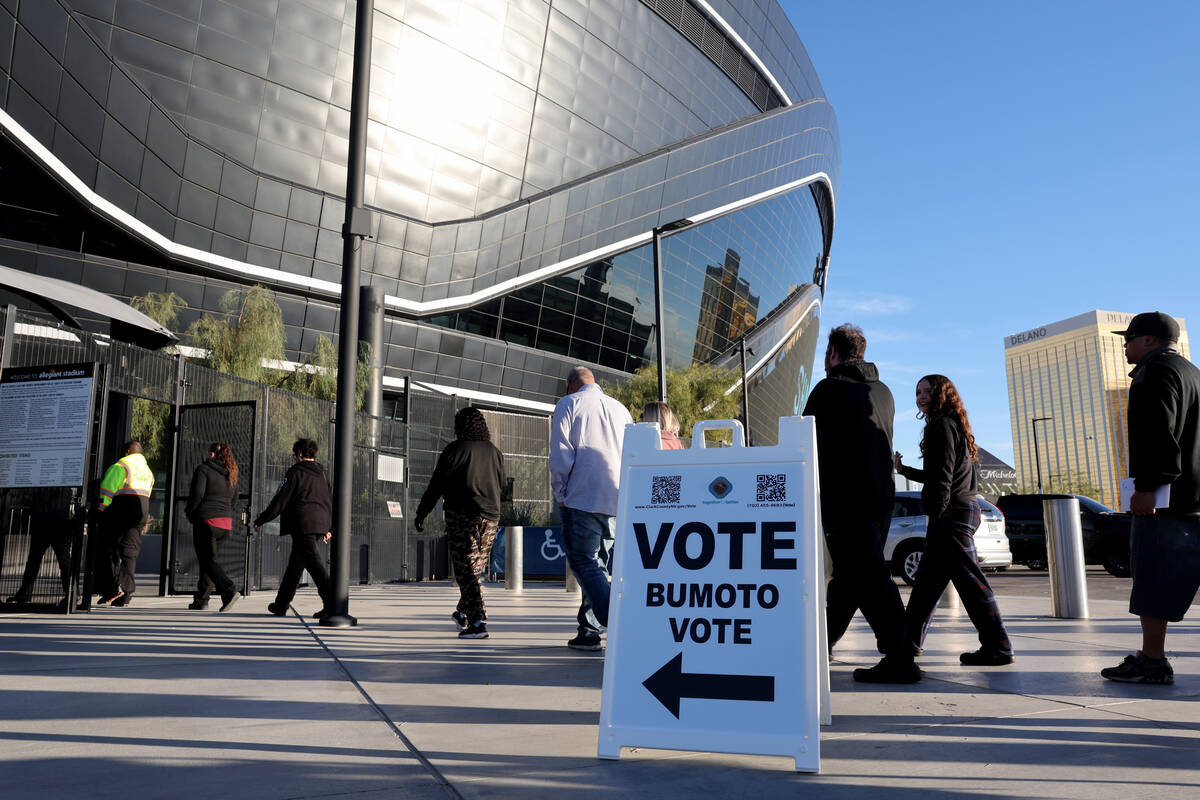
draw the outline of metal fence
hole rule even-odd
[[[227,441],[245,469],[237,491],[249,518],[235,519],[235,530],[218,556],[228,574],[249,591],[276,587],[290,551],[271,524],[254,536],[248,522],[265,507],[292,462],[291,445],[298,436],[316,439],[323,463],[332,451],[335,405],[222,373],[177,353],[147,350],[54,323],[11,308],[1,309],[0,368],[96,363],[96,407],[84,485],[62,489],[0,489],[0,598],[14,597],[44,606],[58,604],[64,597],[60,563],[73,571],[68,591],[78,598],[83,585],[79,577],[87,534],[86,505],[95,502],[95,489],[104,468],[118,457],[117,448],[135,432],[158,432],[146,455],[156,473],[147,543],[161,535],[160,588],[173,594],[193,591],[197,577],[190,525],[181,513],[192,471],[205,456],[210,441]],[[373,419],[359,413],[356,427],[351,542],[351,580],[365,583],[435,579],[449,575],[440,513],[431,515],[423,534],[411,529],[411,515],[427,486],[440,451],[453,439],[453,415],[468,403],[460,397],[409,392],[407,420]],[[553,508],[548,478],[548,418],[483,409],[494,441],[504,454],[513,508],[548,524]],[[31,554],[38,559],[30,589],[21,588]]]

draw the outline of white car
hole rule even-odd
[[[922,513],[920,492],[897,491],[889,532],[884,549],[884,556],[891,564],[894,573],[900,575],[907,584],[912,585],[923,552],[927,527],[927,517]],[[1012,556],[1007,539],[1003,514],[994,505],[978,496],[982,517],[980,527],[975,531],[974,539],[979,565],[986,570],[1000,571],[1012,565]]]

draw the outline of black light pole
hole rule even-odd
[[[1042,484],[1037,432],[1036,423],[1045,421],[1052,420],[1052,416],[1045,416],[1031,419],[1031,426],[1033,433],[1034,451],[1037,475],[1037,492],[1042,494]]]
[[[667,403],[665,333],[663,307],[663,295],[661,241],[664,234],[685,228],[693,224],[690,219],[680,219],[652,229],[652,248],[655,301],[655,314],[656,344],[658,356],[658,379],[659,401]]]
[[[373,0],[357,0],[345,218],[343,229],[343,251],[335,439],[332,563],[333,612],[319,621],[322,626],[345,627],[356,625],[357,620],[349,614],[349,581],[351,516],[353,488],[353,453],[356,404],[356,373],[358,344],[360,264],[362,239],[370,234],[371,214],[363,207],[373,13]]]
[[[745,334],[740,338],[740,349],[742,380],[743,408],[743,424],[745,435],[745,444],[750,445],[749,406],[747,361],[746,363],[747,350],[745,339]]]

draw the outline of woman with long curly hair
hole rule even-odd
[[[206,459],[196,469],[192,478],[185,513],[193,528],[193,543],[198,563],[198,585],[189,609],[202,610],[207,607],[210,595],[215,588],[222,598],[221,611],[228,611],[241,597],[234,583],[226,574],[216,559],[220,547],[232,531],[233,503],[236,496],[239,473],[237,461],[228,445],[221,443],[212,443]]]
[[[418,532],[423,530],[425,519],[442,497],[447,546],[461,597],[452,616],[460,630],[459,637],[469,639],[487,638],[486,613],[480,579],[490,554],[498,526],[501,490],[504,480],[503,455],[492,443],[486,420],[478,409],[469,406],[456,413],[454,423],[456,438],[440,454],[432,477],[415,513],[414,526]]]
[[[962,400],[953,383],[944,375],[934,374],[921,378],[916,387],[916,406],[926,422],[920,446],[924,469],[916,469],[902,465],[900,452],[895,454],[896,470],[906,477],[922,484],[922,503],[928,522],[924,553],[919,565],[906,611],[907,628],[916,653],[920,653],[936,604],[951,581],[977,630],[982,648],[959,655],[963,665],[1003,665],[1013,663],[1013,650],[991,588],[978,563],[973,536],[981,521],[981,511],[977,500],[978,450]]]

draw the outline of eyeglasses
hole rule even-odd
[[[1126,333],[1123,337],[1126,344],[1127,344],[1136,339],[1139,338],[1139,335]]]

